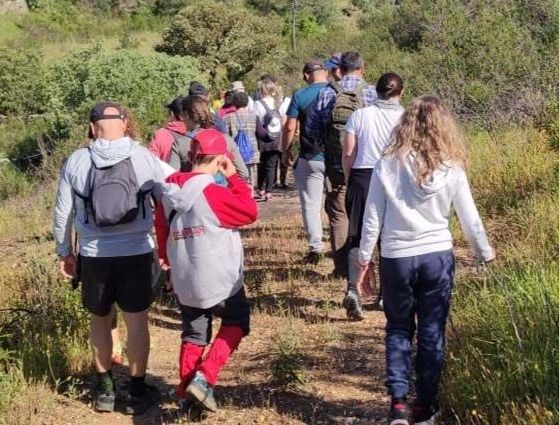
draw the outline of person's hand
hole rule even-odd
[[[369,277],[369,268],[373,266],[368,263],[366,264],[359,263],[359,273],[357,279],[357,289],[360,296],[364,298],[370,298],[374,295],[372,286],[371,285],[371,280]]]
[[[229,178],[235,174],[236,174],[236,169],[233,163],[229,157],[225,155],[224,160],[220,162],[219,167],[219,171],[227,178]]]
[[[162,271],[166,272],[166,271],[170,270],[170,266],[166,264],[164,260],[160,258],[159,260],[159,264]]]
[[[71,279],[75,277],[76,273],[76,268],[77,264],[75,254],[70,254],[64,257],[60,257],[59,264],[60,273],[66,278]]]
[[[283,167],[289,167],[293,165],[294,163],[292,155],[290,151],[286,151],[282,153],[281,163],[282,162]]]

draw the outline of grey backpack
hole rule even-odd
[[[100,227],[112,226],[134,221],[137,217],[140,208],[142,208],[143,218],[146,218],[145,203],[146,196],[150,191],[141,191],[130,157],[111,166],[99,168],[92,162],[89,174],[89,192],[85,194],[74,193],[84,201],[85,211],[84,221],[87,225],[91,214],[96,225]]]

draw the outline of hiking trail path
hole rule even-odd
[[[260,219],[243,232],[246,262],[246,285],[253,304],[251,331],[222,373],[215,393],[221,410],[198,423],[205,424],[333,424],[356,425],[385,423],[388,398],[383,384],[384,364],[384,317],[382,312],[367,306],[365,320],[358,322],[347,321],[341,302],[345,288],[345,281],[328,277],[333,267],[330,258],[318,266],[303,265],[301,260],[306,252],[306,242],[303,229],[297,192],[293,190],[280,191],[271,201],[260,203]],[[46,416],[38,417],[40,424],[66,424],[143,425],[177,423],[168,420],[176,406],[167,400],[161,408],[152,408],[143,415],[132,417],[123,414],[123,406],[117,402],[117,411],[112,414],[99,414],[92,411],[89,391],[92,376],[83,376],[78,396],[58,395],[56,403]],[[151,317],[151,349],[147,381],[158,386],[164,395],[178,384],[178,355],[180,340],[180,317],[173,303],[158,302],[154,305]],[[283,389],[272,383],[272,365],[278,351],[282,349],[284,362],[302,374],[303,383],[294,388]],[[120,388],[125,386],[127,366],[120,366],[115,371]],[[123,341],[125,331],[121,328]]]

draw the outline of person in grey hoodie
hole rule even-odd
[[[466,158],[461,136],[451,114],[437,97],[425,96],[415,100],[402,117],[402,122],[396,127],[392,144],[375,166],[366,203],[359,253],[359,260],[363,275],[371,260],[374,247],[380,237],[380,273],[386,320],[386,383],[392,400],[389,424],[405,425],[409,423],[407,399],[411,377],[412,341],[417,328],[416,393],[417,399],[413,408],[413,420],[416,425],[432,425],[438,412],[437,398],[444,354],[444,332],[449,311],[455,264],[452,239],[449,224],[452,205],[457,213],[461,226],[479,261],[490,262],[495,258],[473,199],[464,169]],[[370,292],[361,278],[360,292],[366,294]]]
[[[99,380],[95,404],[97,411],[114,411],[115,387],[111,372],[112,339],[111,333],[112,312],[115,302],[122,310],[128,333],[128,355],[131,376],[126,413],[139,414],[158,401],[160,396],[156,389],[144,383],[150,344],[147,312],[152,300],[152,273],[154,242],[152,231],[153,222],[149,200],[155,182],[163,180],[162,171],[156,157],[138,143],[126,135],[130,124],[127,112],[122,106],[114,103],[99,103],[90,112],[90,142],[87,148],[78,149],[68,159],[61,170],[54,214],[54,233],[61,272],[65,277],[82,281],[82,304],[91,314],[90,339]],[[113,212],[123,198],[121,189],[132,182],[137,191],[130,196],[134,203],[127,217],[112,225],[102,223],[104,211]],[[72,230],[75,226],[78,235],[79,255],[75,257],[72,245]],[[101,195],[106,196],[106,204],[100,204]]]

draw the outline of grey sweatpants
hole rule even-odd
[[[323,235],[322,226],[322,217],[321,215],[325,173],[325,165],[323,161],[309,161],[300,157],[297,162],[294,172],[296,185],[299,192],[303,219],[304,224],[310,251],[315,252],[323,252],[324,249],[322,239]]]

